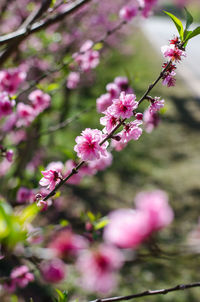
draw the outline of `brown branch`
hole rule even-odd
[[[45,201],[49,199],[50,197],[54,196],[57,190],[70,178],[74,175],[78,173],[79,169],[85,164],[86,164],[86,161],[82,161],[74,168],[73,168],[70,174],[59,182],[55,187],[43,200]],[[154,87],[157,84],[169,67],[171,63],[171,60],[170,60],[167,65],[160,74],[154,82],[150,85],[145,93],[140,99],[137,104],[141,104],[143,100],[145,100],[148,94]],[[100,146],[102,145],[113,136],[113,135],[127,119],[126,118],[122,120],[121,120],[107,136],[100,142]]]
[[[164,295],[169,293],[170,292],[178,291],[196,287],[200,287],[200,282],[195,282],[193,283],[187,284],[183,284],[175,286],[170,288],[157,290],[149,290],[136,294],[129,295],[125,296],[121,296],[108,298],[98,299],[89,302],[110,302],[125,301],[138,298],[147,296],[160,295]]]
[[[76,0],[66,8],[63,12],[49,18],[48,19],[39,21],[33,24],[32,24],[27,33],[27,28],[21,28],[18,30],[14,32],[4,35],[0,37],[0,46],[5,44],[15,39],[23,37],[24,38],[30,35],[35,32],[39,31],[51,25],[61,21],[68,15],[72,13],[80,7],[92,0]]]

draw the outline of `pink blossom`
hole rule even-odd
[[[18,203],[27,203],[33,201],[33,195],[34,197],[33,191],[25,187],[20,187],[18,191],[17,190],[17,195],[16,199]]]
[[[128,144],[124,142],[120,139],[119,141],[114,139],[112,139],[111,142],[112,149],[113,148],[117,151],[119,152],[120,151],[124,149],[127,145]],[[120,132],[118,135],[120,136]]]
[[[41,173],[42,173],[44,177],[39,181],[39,184],[42,186],[47,186],[47,189],[52,190],[55,188],[56,184],[58,184],[60,181],[61,175],[58,171],[54,170],[48,170],[44,171],[41,171]]]
[[[13,150],[7,150],[5,155],[7,160],[10,162],[14,161],[13,160],[14,153]]]
[[[142,192],[138,194],[137,195],[135,199],[136,207],[140,210],[148,214],[149,218],[149,226],[151,229],[151,231],[156,231],[161,229],[165,227],[171,223],[174,215],[172,210],[168,203],[168,198],[165,192],[160,190],[154,190],[156,191],[148,192]]]
[[[82,178],[81,169],[80,169],[78,173],[75,174],[67,180],[67,182],[68,184],[77,185],[79,184]],[[68,160],[65,165],[65,172],[64,174],[66,178],[72,171],[76,166],[76,163],[72,160]]]
[[[42,91],[38,89],[33,91],[29,94],[29,99],[32,103],[33,107],[36,112],[36,115],[42,112],[47,108],[51,105],[50,104],[51,98],[49,94],[45,93]]]
[[[77,86],[80,80],[80,73],[76,72],[70,72],[67,79],[67,83],[66,85],[68,89],[75,89]]]
[[[124,126],[124,128],[121,132],[121,139],[123,143],[126,143],[130,141],[131,140],[138,140],[140,137],[142,133],[142,129],[138,126],[143,122],[137,120],[136,121],[128,123]]]
[[[24,81],[26,77],[26,73],[20,68],[14,68],[16,69],[11,69],[0,71],[0,91],[5,91],[10,94],[12,95],[15,94],[21,83],[24,82]]]
[[[123,263],[123,259],[122,255],[119,250],[113,247],[104,245],[100,245],[99,247],[94,250],[86,251],[80,254],[77,263],[77,268],[80,272],[82,277],[81,282],[82,280],[82,286],[87,290],[95,292],[103,293],[107,293],[113,290],[116,285],[115,271],[121,267]]]
[[[96,103],[97,107],[97,111],[100,113],[104,112],[112,103],[112,99],[109,93],[108,93],[101,95],[98,99],[97,97]]]
[[[117,98],[119,96],[120,92],[119,86],[115,83],[110,83],[106,85],[106,90],[107,90],[109,94],[112,99],[115,98]]]
[[[136,97],[134,94],[127,94],[126,96],[125,92],[121,92],[119,99],[115,99],[110,107],[111,107],[110,111],[112,115],[116,117],[117,118],[130,118],[133,114],[133,110],[135,110],[138,106],[138,102],[135,101]]]
[[[87,240],[83,237],[79,235],[75,234],[69,229],[65,229],[65,230],[60,231],[50,243],[48,246],[48,248],[52,249],[56,254],[58,257],[62,257],[69,260],[69,258],[76,256],[82,250],[87,248],[88,244]]]
[[[51,162],[47,165],[46,170],[54,170],[58,172],[58,173],[62,173],[62,172],[64,168],[64,166],[62,162],[60,161],[56,161],[58,162]]]
[[[74,149],[77,153],[78,157],[85,161],[98,159],[102,156],[106,156],[106,149],[108,145],[108,142],[105,142],[101,147],[100,144],[101,140],[102,142],[103,136],[103,135],[101,131],[97,129],[93,129],[87,128],[83,131],[82,130],[81,136],[78,136],[75,141],[76,141],[77,145],[75,145]]]
[[[41,273],[45,281],[49,282],[50,283],[56,283],[62,281],[65,277],[65,263],[59,259],[57,258],[55,258],[55,259],[47,261],[43,261],[40,266]]]
[[[105,227],[104,232],[104,238],[107,243],[113,244],[121,248],[135,248],[145,240],[149,234],[150,230],[148,217],[147,213],[138,210],[126,209],[120,209],[114,211],[109,214],[109,224]]]
[[[176,74],[174,73],[175,74],[169,73],[167,75],[163,77],[163,79],[162,84],[165,86],[171,87],[176,85],[175,84],[176,80],[173,76]]]
[[[27,286],[29,282],[33,281],[34,280],[34,276],[31,272],[30,274],[29,268],[25,265],[24,265],[17,267],[12,270],[11,272],[10,279],[11,277],[10,283],[6,283],[5,286],[6,289],[7,287],[9,291],[12,292],[16,289],[17,286],[21,288],[23,288]]]
[[[155,127],[157,127],[160,121],[159,117],[157,112],[155,112],[151,113],[149,109],[149,108],[145,110],[143,116],[144,127],[146,132],[149,133],[151,133]]]
[[[181,50],[173,44],[168,45],[170,46],[166,45],[161,47],[161,52],[163,53],[164,57],[167,57],[173,61],[180,61],[182,57],[186,57],[186,55],[185,51]]]
[[[27,105],[23,103],[18,103],[17,106],[17,127],[25,126],[29,126],[34,119],[35,117],[35,113],[33,108],[29,105]]]
[[[142,10],[142,14],[145,18],[149,16],[150,15],[153,8],[157,3],[158,0],[143,0],[142,3],[143,1]]]
[[[133,91],[129,86],[129,82],[127,77],[123,77],[119,76],[121,77],[116,77],[114,81],[114,82],[118,87],[120,91],[123,91],[127,93],[133,93]]]
[[[99,158],[101,159],[97,159],[95,160],[90,162],[89,160],[88,165],[91,169],[98,171],[100,171],[104,170],[112,164],[112,154],[110,152],[106,152],[106,156],[104,157]]]
[[[5,157],[0,163],[0,176],[4,176],[9,170],[11,168],[12,162],[9,162]]]
[[[162,108],[164,107],[164,100],[160,100],[160,97],[155,97],[151,104],[150,108],[149,109],[150,113],[153,113],[158,111]]]
[[[108,106],[108,109],[104,112],[105,116],[100,118],[100,124],[105,126],[104,130],[103,131],[104,133],[108,132],[107,133],[111,132],[116,125],[117,125],[118,119],[119,118],[116,118],[113,114],[113,109],[111,105],[109,108]]]
[[[13,110],[14,104],[15,106],[15,102],[14,100],[10,100],[8,94],[5,92],[0,92],[0,118],[11,114]]]
[[[17,116],[15,112],[13,112],[13,113],[9,115],[4,123],[2,129],[4,130],[2,131],[9,132],[13,129],[16,124],[17,120]]]
[[[128,6],[125,6],[120,10],[119,14],[120,18],[128,22],[132,20],[138,13],[138,8],[136,6],[126,5]]]

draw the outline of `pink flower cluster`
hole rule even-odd
[[[113,99],[118,98],[121,92],[123,91],[130,94],[134,91],[130,88],[128,80],[126,77],[116,77],[113,83],[110,83],[106,85],[106,87],[107,93],[100,96],[96,101],[97,111],[100,113],[104,112],[112,103],[113,101]]]
[[[4,285],[5,289],[9,291],[10,292],[14,292],[16,289],[16,287],[24,288],[25,287],[29,284],[28,283],[34,280],[34,275],[30,272],[28,267],[26,265],[22,265],[22,266],[17,267],[12,270],[10,276],[10,281],[5,283]]]
[[[79,53],[75,53],[74,52],[73,57],[75,61],[78,65],[81,70],[81,71],[86,72],[97,67],[99,63],[99,52],[95,50],[92,49],[94,43],[90,40],[87,40],[81,47]]]
[[[136,206],[136,210],[130,209],[120,209],[112,212],[109,216],[110,223],[106,227],[104,231],[104,238],[107,243],[113,244],[121,248],[135,248],[150,236],[154,232],[159,230],[165,227],[171,223],[173,219],[173,212],[171,208],[168,203],[168,199],[166,193],[160,190],[149,192],[142,192],[137,195],[135,199]]]
[[[21,83],[22,83],[25,81],[26,77],[26,72],[23,71],[22,68],[15,68],[13,69],[9,69],[1,71],[0,72],[0,91],[2,92],[6,92],[11,95],[14,95],[19,87]]]
[[[170,44],[169,46],[167,45],[161,47],[161,50],[164,56],[165,57],[170,59],[171,60],[171,63],[169,67],[167,69],[163,76],[163,82],[162,80],[163,85],[170,87],[175,85],[175,81],[176,81],[174,77],[176,75],[175,68],[176,70],[176,65],[172,63],[173,62],[177,62],[181,61],[182,57],[185,57],[186,55],[186,54],[184,50],[179,48],[180,43],[181,43],[179,39],[177,37],[171,40],[170,39]],[[166,67],[168,63],[164,63],[166,64],[163,64],[163,68],[167,68]]]
[[[51,100],[50,96],[42,91],[37,89],[30,93],[29,98],[31,105],[26,104],[22,103],[21,102],[17,104],[16,111],[16,126],[19,127],[25,126],[26,127],[30,125],[32,121],[36,118],[36,116],[42,112],[47,108],[50,106],[50,102]]]
[[[75,89],[77,86],[80,80],[80,73],[76,72],[70,72],[68,76],[66,85],[68,89]]]

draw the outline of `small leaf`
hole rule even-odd
[[[57,83],[52,83],[48,85],[46,89],[47,92],[50,92],[59,88],[59,84]]]
[[[109,222],[110,221],[106,218],[104,218],[104,219],[96,223],[94,227],[96,231],[97,230],[104,228]]]
[[[189,11],[185,8],[184,8],[186,12],[186,26],[185,31],[187,31],[187,30],[193,22],[193,18]]]
[[[190,33],[185,40],[185,42],[186,42],[192,38],[200,34],[200,26],[199,26],[191,32]]]
[[[92,212],[88,211],[90,212],[87,212],[87,215],[91,222],[94,222],[96,220],[95,216]]]
[[[177,29],[181,39],[182,42],[183,39],[183,34],[184,32],[183,25],[180,19],[179,19],[174,15],[166,11],[163,12],[166,14],[171,18],[175,25]]]
[[[55,5],[57,0],[52,0],[51,3],[50,7],[52,7],[50,8],[54,7],[54,5]]]
[[[103,45],[103,43],[99,42],[100,43],[96,43],[93,47],[94,50],[98,50],[97,51],[102,49]]]
[[[20,212],[19,221],[21,225],[22,223],[22,225],[26,222],[31,223],[32,221],[35,217],[39,211],[39,209],[35,202],[34,204],[32,204],[26,207],[22,212],[21,214]]]

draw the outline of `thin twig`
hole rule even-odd
[[[87,163],[86,161],[82,161],[74,168],[73,168],[70,174],[59,182],[55,187],[43,200],[45,201],[49,199],[50,197],[54,196],[57,190],[70,178],[74,175],[78,173],[79,169],[85,164]],[[154,82],[150,85],[145,93],[138,102],[138,104],[141,104],[143,100],[145,100],[147,95],[154,87],[159,81],[162,77],[169,67],[171,63],[171,61],[169,61],[169,62]],[[102,146],[105,142],[111,138],[112,138],[113,134],[120,128],[120,126],[124,124],[124,122],[128,119],[124,118],[126,119],[121,120],[107,136],[101,141],[99,145]]]
[[[108,298],[98,299],[89,302],[112,302],[121,301],[125,301],[142,297],[147,296],[160,295],[164,295],[170,292],[178,291],[196,287],[200,287],[200,282],[195,282],[193,283],[187,284],[183,284],[175,286],[170,288],[157,290],[147,290],[143,292],[136,294],[129,295],[125,296],[121,296]]]

